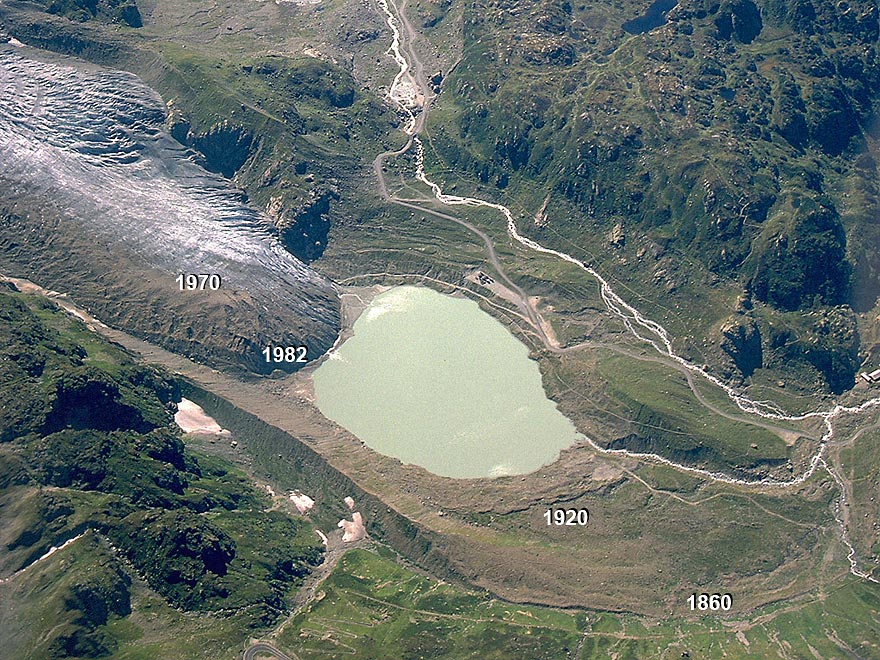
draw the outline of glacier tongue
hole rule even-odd
[[[80,239],[74,243],[75,262],[90,265],[63,275],[83,277],[94,271],[99,252],[117,255],[134,269],[143,269],[146,280],[164,280],[142,294],[154,308],[180,294],[169,287],[178,273],[220,273],[224,289],[235,293],[209,300],[205,304],[246,306],[236,316],[264,315],[270,328],[248,327],[228,329],[240,350],[254,351],[267,342],[309,343],[311,357],[331,347],[339,328],[338,298],[333,284],[288,252],[228,181],[201,168],[190,153],[164,130],[165,108],[160,96],[134,75],[55,57],[44,59],[40,51],[0,45],[0,179],[0,188],[26,209],[31,231],[47,230],[46,218],[53,219],[52,233]],[[8,244],[26,245],[28,223],[4,222],[0,229]],[[11,255],[15,263],[40,261],[33,245],[28,252]],[[51,284],[76,292],[74,283],[61,281],[62,273],[46,272],[41,275],[57,280]],[[140,333],[161,341],[161,328],[180,326],[177,322],[156,324],[157,331]],[[121,311],[116,322],[132,324],[138,315]],[[114,295],[119,306],[144,304],[145,300],[127,300]],[[43,247],[42,259],[57,259],[51,247]],[[251,369],[262,370],[249,354],[243,360]],[[179,314],[179,300],[168,305]],[[210,352],[193,349],[194,354],[204,357]]]

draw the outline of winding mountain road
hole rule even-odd
[[[635,338],[655,349],[660,356],[677,364],[686,374],[691,388],[701,402],[715,412],[721,413],[699,393],[693,378],[699,377],[721,389],[743,413],[761,421],[790,422],[817,419],[826,428],[806,470],[789,480],[764,479],[744,480],[721,473],[676,463],[656,454],[604,448],[587,437],[588,442],[597,452],[608,455],[624,455],[667,465],[714,481],[746,487],[766,486],[788,488],[802,484],[822,467],[838,485],[840,494],[834,514],[840,526],[840,540],[847,547],[851,573],[858,577],[880,584],[880,580],[860,569],[857,554],[849,538],[846,514],[847,486],[842,476],[827,463],[826,454],[834,435],[834,422],[843,415],[861,415],[880,406],[880,397],[871,398],[855,406],[834,405],[830,410],[820,410],[798,415],[789,415],[773,402],[754,400],[674,351],[672,336],[660,323],[644,316],[615,292],[608,281],[590,265],[566,253],[546,247],[520,233],[510,209],[502,204],[482,199],[445,194],[439,184],[427,178],[424,166],[424,148],[419,136],[425,126],[433,95],[424,77],[424,67],[414,46],[419,36],[405,15],[407,0],[377,0],[393,36],[388,53],[400,67],[388,92],[388,99],[397,106],[407,140],[401,148],[379,154],[373,162],[381,195],[389,202],[454,222],[472,231],[485,244],[490,262],[500,276],[520,298],[518,305],[547,350],[561,352],[578,348],[560,346],[548,337],[541,324],[538,311],[527,295],[505,273],[490,237],[471,223],[433,208],[429,204],[438,202],[447,207],[464,206],[494,209],[505,217],[508,237],[527,249],[558,258],[588,273],[598,282],[602,299],[610,313],[618,317]],[[423,200],[400,198],[390,193],[385,176],[385,160],[402,155],[415,149],[416,167],[415,178],[430,189],[433,198]],[[787,430],[774,424],[764,427],[773,430]]]
[[[296,655],[291,656],[284,653],[272,645],[264,642],[254,644],[247,648],[243,655],[243,660],[258,660],[263,657],[269,656],[283,660],[298,660]]]

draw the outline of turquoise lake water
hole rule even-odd
[[[501,324],[469,300],[445,295],[423,287],[404,286],[391,289],[376,297],[354,324],[353,333],[313,374],[318,407],[326,416],[340,424],[377,452],[419,465],[440,476],[467,478],[529,473],[557,458],[560,450],[571,445],[580,437],[572,424],[545,395],[537,363],[528,358],[528,349]]]

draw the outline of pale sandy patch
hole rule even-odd
[[[803,434],[796,431],[791,431],[784,429],[770,429],[776,431],[777,435],[784,441],[786,445],[790,447],[795,445],[800,438],[803,437]]]
[[[425,98],[420,89],[410,78],[401,81],[390,93],[392,100],[412,110],[416,110],[420,109],[424,106]]]
[[[489,472],[489,476],[494,478],[506,476],[509,476],[514,473],[514,469],[510,465],[504,464],[499,464],[491,468]]]
[[[366,308],[362,314],[366,322],[372,321],[389,313],[401,313],[406,311],[412,307],[412,293],[408,290],[399,290],[394,294],[390,294],[380,300],[375,300]]]
[[[599,463],[594,469],[591,476],[594,481],[613,481],[619,478],[624,473],[619,467],[606,463]]]
[[[559,348],[560,344],[551,323],[538,311],[538,306],[540,302],[540,296],[533,296],[529,298],[530,306],[534,309],[538,316],[539,323],[549,343],[553,346]],[[553,310],[552,306],[548,305],[545,308],[548,312]]]
[[[520,297],[512,290],[503,284],[498,282],[493,278],[482,271],[478,269],[466,275],[465,279],[476,284],[490,291],[501,299],[517,305],[521,302]]]
[[[345,496],[344,501],[348,508],[353,511],[355,507],[355,503],[354,499],[350,496]]]

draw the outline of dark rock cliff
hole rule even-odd
[[[721,331],[723,338],[721,345],[722,350],[729,355],[744,378],[748,378],[757,369],[763,367],[763,359],[762,338],[758,325],[753,318],[739,316],[732,318],[722,326]]]

